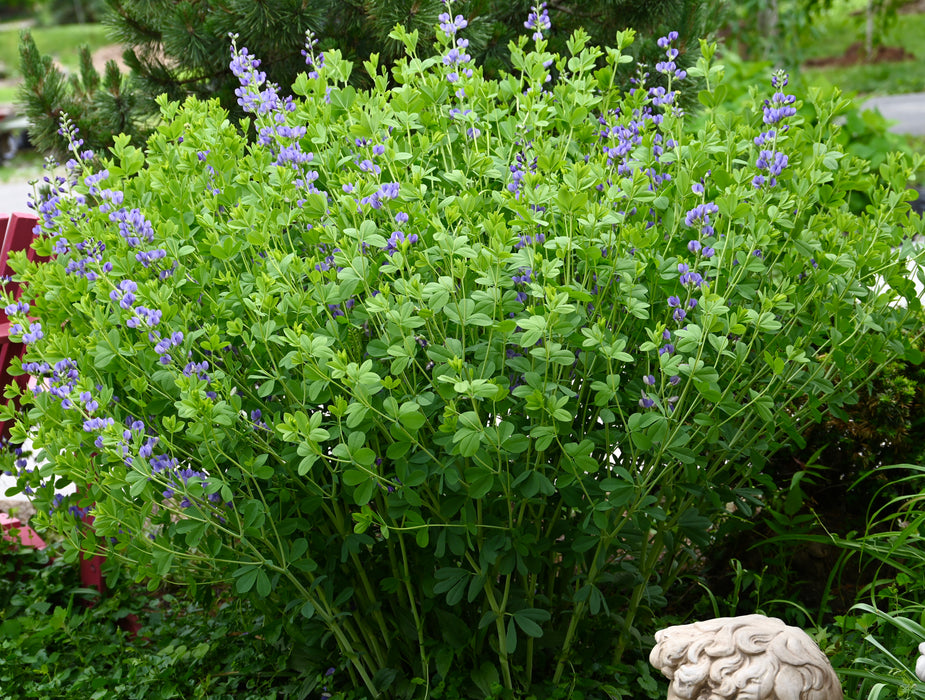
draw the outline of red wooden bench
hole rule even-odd
[[[13,273],[8,264],[8,256],[10,252],[26,250],[29,258],[34,260],[34,252],[31,247],[34,235],[33,230],[37,223],[36,217],[31,214],[15,214],[0,214],[0,279],[7,280],[3,286],[4,291],[11,292],[15,300],[21,296],[21,290],[18,283],[11,281]],[[0,389],[13,382],[17,383],[21,390],[25,390],[29,379],[26,374],[15,378],[9,374],[13,358],[22,356],[24,349],[23,343],[11,342],[9,337],[10,323],[4,310],[0,306]],[[10,426],[5,422],[0,422],[0,438],[8,438]]]
[[[4,280],[4,290],[11,292],[14,299],[19,299],[21,292],[19,284],[11,280],[13,272],[8,265],[9,252],[26,250],[28,259],[35,260],[35,253],[31,246],[38,218],[31,213],[0,214],[0,279]],[[29,376],[24,374],[16,377],[10,375],[11,360],[24,354],[24,344],[10,341],[10,322],[0,304],[0,391],[10,383],[15,381],[23,392],[28,386]],[[0,513],[0,536],[28,547],[45,548],[46,544],[33,529],[16,518]],[[101,566],[104,560],[103,556],[81,557],[80,562],[81,582],[88,587],[94,587],[102,593],[104,588]],[[136,615],[130,615],[120,621],[120,625],[134,637],[140,627]],[[12,422],[0,420],[0,439],[8,438]],[[85,516],[84,521],[92,527],[93,516]]]
[[[8,264],[9,252],[27,250],[29,258],[33,259],[34,252],[31,247],[34,235],[33,231],[38,219],[34,214],[13,214],[0,214],[0,279],[4,280],[2,288],[18,300],[21,293],[19,285],[11,280],[13,273]],[[24,344],[10,341],[10,322],[0,304],[0,391],[9,384],[15,382],[24,392],[29,379],[28,375],[11,376],[10,371],[13,358],[23,356]],[[27,525],[23,525],[19,519],[0,513],[0,534],[5,539],[18,542],[24,546],[42,548],[46,547],[44,541]],[[11,426],[10,421],[0,421],[0,439],[8,439]],[[1,399],[5,403],[9,402],[5,399]]]

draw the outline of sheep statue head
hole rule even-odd
[[[671,681],[668,692],[668,700],[843,700],[843,695],[840,683],[827,658],[812,639],[801,629],[787,625],[779,619],[756,614],[737,617],[720,618],[666,628],[655,634],[656,645],[650,653],[650,663],[657,668]]]

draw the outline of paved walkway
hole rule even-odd
[[[886,119],[897,122],[889,130],[897,133],[913,135],[925,135],[925,92],[895,95],[870,98],[861,105],[868,109],[877,109]]]
[[[13,182],[11,183],[0,183],[0,212],[6,213],[23,212],[29,212],[27,205],[28,197],[32,192],[32,186],[26,182]]]

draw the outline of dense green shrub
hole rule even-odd
[[[837,148],[833,116],[848,103],[809,94],[816,120],[803,120],[781,73],[766,98],[734,112],[723,108],[710,46],[691,73],[704,80],[708,118],[697,132],[687,131],[676,98],[675,36],[660,39],[669,89],[615,88],[614,76],[633,35],[621,32],[603,67],[581,31],[568,42],[569,56],[547,53],[543,30],[511,47],[515,74],[487,81],[466,54],[464,19],[445,16],[438,34],[440,57],[419,59],[416,34],[395,30],[410,55],[397,64],[393,90],[374,62],[365,66],[376,87],[361,93],[347,83],[351,67],[336,51],[314,56],[291,101],[266,81],[246,49],[232,49],[242,105],[254,113],[255,144],[215,102],[161,103],[163,121],[143,152],[119,138],[110,157],[84,152],[69,121],[62,126],[74,149],[68,175],[39,203],[42,265],[12,257],[26,291],[20,303],[8,300],[13,336],[28,344],[23,369],[39,379],[13,432],[15,443],[32,435],[45,466],[20,478],[39,503],[38,521],[62,532],[72,550],[108,551],[153,585],[172,575],[231,582],[324,668],[336,668],[365,694],[447,697],[535,692],[548,698],[585,691],[639,692],[620,671],[638,655],[670,588],[697,561],[725,519],[750,518],[772,484],[763,470],[769,455],[831,409],[850,401],[882,363],[915,352],[902,331],[920,305],[907,274],[905,237],[923,227],[904,199],[910,166],[891,156],[879,176]],[[855,215],[845,199],[852,188],[868,191],[872,205]],[[74,482],[82,495],[58,504],[49,487]],[[84,528],[69,509],[93,507],[94,531]]]

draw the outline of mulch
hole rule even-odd
[[[862,64],[876,64],[890,62],[900,62],[917,59],[915,55],[902,47],[888,46],[877,46],[873,55],[868,59],[862,42],[855,42],[849,46],[843,54],[839,56],[810,59],[803,64],[807,67],[847,67]]]

